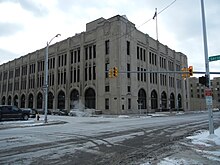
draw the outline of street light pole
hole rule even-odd
[[[49,46],[53,39],[60,36],[60,34],[58,34],[55,36],[48,42],[47,43],[45,55],[45,75],[44,88],[45,92],[44,90],[44,106],[45,114],[44,123],[47,123],[47,119],[48,105],[48,54]]]
[[[201,0],[201,7],[202,17],[203,33],[204,48],[205,60],[205,64],[206,72],[205,74],[207,78],[208,76],[208,89],[210,89],[210,74],[209,67],[208,52],[207,39],[206,28],[205,15],[204,6],[204,2],[205,1]],[[211,105],[210,104],[208,105],[206,100],[206,105],[208,109],[209,115],[209,132],[210,134],[214,134],[213,118],[213,114]]]

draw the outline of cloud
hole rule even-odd
[[[48,14],[48,13],[47,9],[40,4],[34,3],[34,1],[26,0],[18,0],[18,1],[22,8],[28,11],[29,11],[35,15],[33,16],[44,16]]]
[[[23,30],[23,26],[21,24],[11,23],[4,23],[0,22],[0,37],[3,37],[13,35],[18,32],[18,31]]]
[[[0,57],[1,55],[0,61],[0,65],[4,63],[9,62],[10,60],[14,60],[17,56],[18,58],[18,54],[16,54],[7,50],[3,49],[0,48]]]

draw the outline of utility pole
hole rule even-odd
[[[205,17],[204,2],[205,1],[201,0],[201,6],[202,18],[203,34],[204,47],[205,63],[206,72],[205,74],[208,78],[207,88],[208,88],[206,93],[210,93],[207,91],[211,91],[210,86],[210,75],[209,68],[208,51],[207,41],[206,26]],[[206,104],[209,114],[209,131],[210,135],[213,134],[214,134],[213,120],[212,103],[212,96],[206,95]]]

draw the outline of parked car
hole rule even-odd
[[[58,115],[67,116],[68,115],[68,111],[65,109],[59,109],[55,111],[53,111],[53,115]]]
[[[36,118],[36,116],[39,112],[35,109],[31,108],[26,108],[28,109],[23,109],[21,110],[26,110],[30,111],[30,118]]]
[[[28,120],[28,119],[30,116],[30,111],[28,110],[23,110],[15,106],[9,105],[0,105],[0,121],[3,120],[12,120],[19,119]]]

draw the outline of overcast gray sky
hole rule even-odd
[[[134,23],[139,30],[150,35],[152,37],[156,39],[155,20],[147,21],[152,18],[157,7],[158,13],[175,0],[87,0],[0,0],[0,64],[4,63],[42,48],[46,46],[46,42],[59,32],[62,37],[56,38],[56,42],[62,40],[84,31],[87,23],[101,17],[108,18],[117,15],[126,15],[129,20]],[[205,71],[205,66],[203,46],[202,26],[201,19],[201,0],[176,0],[174,4],[158,15],[158,37],[160,42],[178,52],[182,52],[188,56],[188,64],[193,66],[195,71]],[[219,19],[220,11],[220,0],[204,0],[205,8],[209,56],[220,55],[220,36],[220,23]],[[219,71],[220,61],[210,62],[210,71]]]

